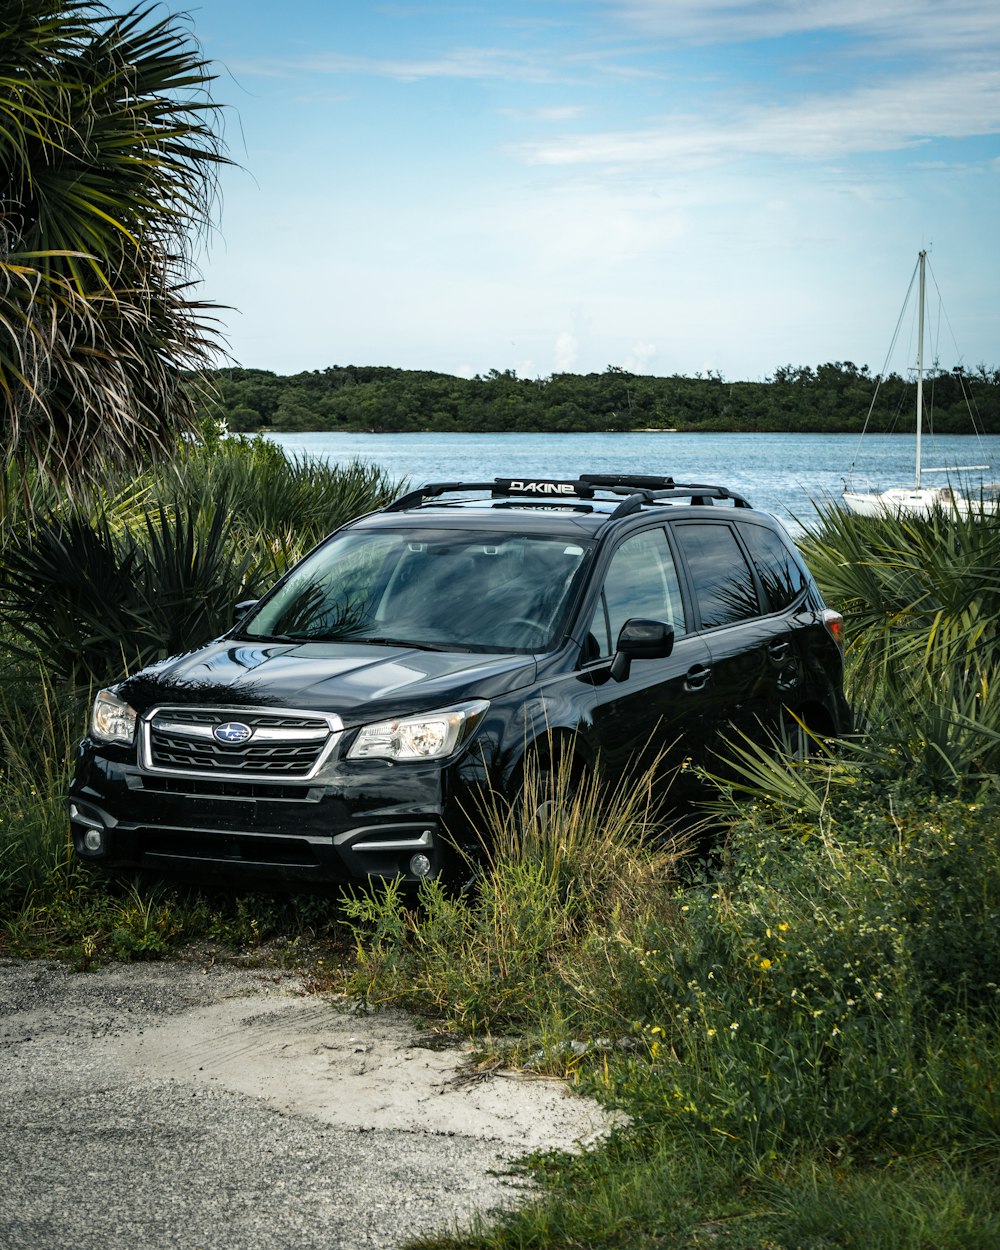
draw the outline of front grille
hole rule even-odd
[[[184,771],[261,774],[261,773],[304,776],[312,769],[319,753],[316,744],[223,746],[212,741],[195,741],[181,734],[160,730],[154,725],[152,731],[152,759],[155,767]]]
[[[342,726],[338,716],[280,710],[167,707],[155,709],[144,718],[143,731],[144,766],[151,771],[188,776],[304,780],[313,776],[333,749]],[[214,735],[214,729],[229,722],[247,727],[251,734],[243,743],[219,742]]]

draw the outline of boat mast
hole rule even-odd
[[[915,486],[918,490],[921,485],[921,452],[922,418],[923,362],[924,317],[925,295],[925,271],[926,251],[922,249],[919,253],[919,281],[918,304],[919,315],[917,361],[916,422],[916,460]]]

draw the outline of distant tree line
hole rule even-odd
[[[337,366],[285,376],[261,370],[235,368],[212,371],[204,377],[210,384],[201,401],[206,415],[224,420],[231,431],[476,432],[507,431],[584,432],[676,429],[681,431],[860,432],[870,408],[877,380],[868,368],[847,361],[813,367],[784,365],[763,381],[728,382],[719,374],[659,377],[635,374],[611,365],[602,373],[557,373],[546,379],[519,378],[513,370],[493,371],[467,379],[441,373],[372,366]],[[933,429],[940,433],[1000,433],[1000,369],[935,369],[925,378],[924,395]],[[869,429],[875,432],[904,432],[912,430],[916,383],[893,373],[882,381]]]

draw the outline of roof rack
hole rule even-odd
[[[428,483],[408,492],[383,509],[388,512],[411,510],[447,494],[462,494],[472,492],[489,492],[492,499],[525,499],[550,506],[554,503],[593,499],[597,492],[623,499],[612,515],[617,516],[640,510],[642,506],[673,499],[689,498],[693,504],[704,504],[716,501],[731,501],[737,507],[752,507],[746,499],[719,485],[682,483],[665,476],[582,474],[575,480],[554,479],[542,477],[497,478],[490,482]]]

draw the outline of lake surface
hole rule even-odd
[[[860,488],[912,484],[914,475],[914,442],[903,435],[867,435],[861,444],[857,435],[794,434],[606,433],[568,434],[420,433],[416,434],[298,433],[268,435],[291,456],[315,457],[339,465],[356,459],[377,463],[391,476],[417,485],[429,482],[489,481],[496,477],[547,477],[574,479],[581,473],[626,473],[670,475],[678,481],[724,485],[744,495],[754,506],[778,515],[794,532],[815,517],[814,503],[838,499],[855,458],[854,484]],[[975,492],[982,481],[1000,480],[1000,436],[924,436],[922,460],[925,466],[991,465],[990,470],[930,475],[928,485],[950,481]]]

